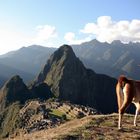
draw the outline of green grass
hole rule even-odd
[[[66,114],[64,114],[64,113],[56,109],[52,109],[51,111],[53,111],[49,113],[52,114],[56,116],[61,117]]]
[[[20,106],[18,102],[17,102],[15,103],[14,103],[6,108],[0,115],[0,137],[2,138],[10,136],[8,135],[11,134],[12,134],[16,129],[20,127],[21,123],[20,121],[19,114]]]
[[[70,115],[65,112],[63,112],[58,109],[51,109],[51,110],[50,114],[60,118],[63,118],[65,114],[66,118],[66,120],[71,120],[75,118],[76,117],[74,117]]]

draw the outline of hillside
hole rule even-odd
[[[75,119],[66,123],[51,129],[35,132],[28,134],[24,134],[21,132],[19,136],[15,137],[14,140],[20,140],[20,138],[26,140],[32,139],[39,140],[43,140],[43,139],[47,140],[51,140],[53,139],[58,140],[62,139],[67,140],[73,139],[74,140],[83,140],[87,139],[91,140],[102,139],[106,139],[125,140],[140,139],[139,132],[140,134],[140,126],[134,127],[133,124],[133,120],[134,116],[132,115],[125,114],[123,121],[123,128],[122,130],[118,130],[117,126],[118,116],[117,114],[112,114],[108,115],[100,115],[88,116],[81,119]],[[138,120],[138,125],[140,122],[140,120]]]
[[[129,42],[131,43],[125,44],[122,43],[118,40],[114,41],[110,44],[105,42],[106,43],[102,43],[96,40],[91,40],[93,41],[86,42],[79,45],[74,45],[72,46],[76,54],[82,61],[85,65],[85,66],[94,70],[95,72],[109,75],[115,77],[117,77],[121,74],[123,74],[127,75],[132,78],[139,79],[140,79],[139,73],[140,73],[139,61],[140,57],[139,53],[138,53],[140,50],[140,43],[135,43]]]

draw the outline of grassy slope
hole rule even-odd
[[[118,130],[117,127],[118,115],[116,114],[112,114],[110,115],[100,115],[90,116],[80,119],[76,119],[65,123],[55,128],[50,129],[36,132],[30,134],[22,135],[22,134],[14,140],[20,140],[20,138],[24,139],[25,140],[33,139],[38,140],[44,140],[59,139],[57,140],[63,139],[67,140],[71,139],[76,140],[87,139],[91,140],[90,139],[94,140],[94,139],[98,140],[99,139],[107,139],[105,140],[112,139],[116,139],[120,140],[121,139],[123,140],[140,139],[140,122],[139,117],[138,120],[138,124],[139,126],[135,127],[133,126],[133,122],[134,116],[132,115],[125,114],[123,118],[123,128],[122,130]]]
[[[0,114],[0,139],[1,139],[9,135],[10,134],[12,134],[16,129],[17,128],[20,126],[20,122],[18,114],[20,109],[20,106],[18,102],[16,102],[14,103],[8,107],[2,112]]]

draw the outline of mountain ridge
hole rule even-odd
[[[140,57],[139,55],[140,47],[140,43],[135,43],[131,42],[127,44],[124,44],[119,41],[114,41],[110,44],[106,42],[102,43],[94,39],[90,41],[83,43],[79,45],[72,45],[72,47],[77,57],[83,62],[86,67],[91,69],[98,73],[109,75],[116,78],[121,74],[127,75],[129,77],[135,79],[140,79],[139,72],[140,74],[139,61]],[[57,49],[55,48],[50,48],[44,47],[37,45],[32,45],[28,47],[24,47],[16,51],[11,52],[5,55],[0,55],[0,65],[6,70],[8,69],[3,66],[4,65],[5,65],[9,67],[9,71],[11,67],[17,69],[14,74],[16,74],[17,70],[25,72],[22,74],[22,78],[23,78],[25,82],[32,80],[35,75],[36,75],[46,62],[51,54]],[[0,71],[0,75],[4,77],[4,73]],[[28,77],[30,76],[27,74],[32,74],[32,76]],[[7,72],[8,75],[11,71]],[[4,82],[1,82],[1,86],[2,84]],[[10,76],[7,78],[10,78],[11,74]]]
[[[125,44],[122,43],[118,40],[114,41],[110,44],[106,43],[101,43],[96,40],[92,40],[92,41],[84,43],[80,45],[74,45],[72,46],[77,56],[80,58],[87,68],[90,68],[94,70],[95,72],[104,74],[109,75],[116,78],[120,75],[123,74],[135,79],[140,79],[140,76],[138,76],[138,73],[140,73],[140,70],[138,66],[139,64],[139,60],[140,58],[138,53],[140,50],[140,43],[135,43],[129,42],[131,43]],[[126,54],[127,51],[127,56]],[[129,65],[126,64],[128,63]]]

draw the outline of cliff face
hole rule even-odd
[[[116,103],[115,88],[116,80],[108,76],[104,75],[100,75],[89,69],[86,69],[82,63],[75,55],[71,47],[67,45],[63,45],[56,51],[51,56],[47,63],[45,65],[43,69],[35,80],[34,85],[44,82],[45,83],[49,86],[51,90],[59,99],[64,100],[68,100],[74,103],[76,103],[90,106],[94,107],[100,111],[104,113],[114,112],[116,109]]]

